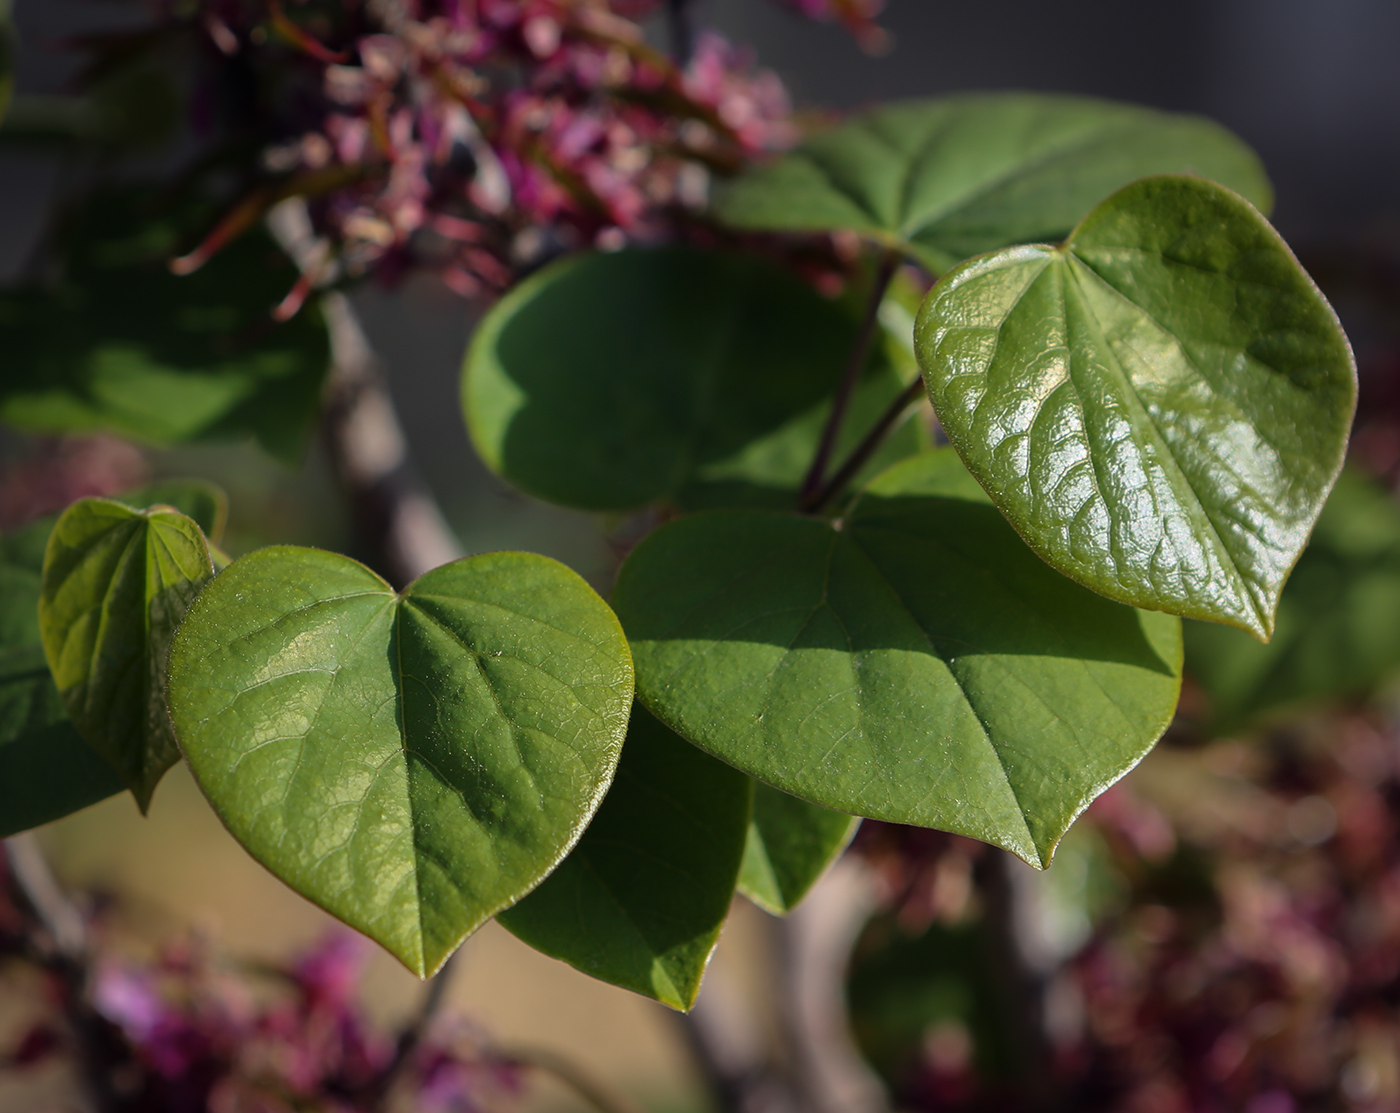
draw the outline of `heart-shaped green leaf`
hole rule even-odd
[[[196,523],[174,510],[157,506],[142,512],[110,499],[83,499],[68,508],[54,526],[45,554],[39,621],[45,656],[74,726],[93,749],[113,765],[144,812],[159,779],[180,757],[165,709],[164,670],[170,642],[179,621],[214,571],[205,538]]]
[[[849,230],[916,256],[936,274],[971,256],[1015,243],[1060,241],[1099,200],[1137,178],[1155,174],[1191,172],[1222,182],[1267,211],[1273,194],[1255,154],[1233,134],[1205,119],[1081,97],[1019,94],[980,94],[885,105],[810,139],[773,164],[742,175],[718,200],[717,216],[737,227],[798,232]]]
[[[531,946],[594,977],[651,997],[681,1011],[691,1008],[731,903],[745,843],[753,782],[735,770],[698,751],[637,706],[633,712],[615,781],[597,814],[575,849],[535,891],[498,917],[500,923]]]
[[[534,887],[566,855],[599,804],[615,769],[632,701],[632,665],[626,642],[612,612],[581,578],[559,563],[533,554],[497,553],[456,561],[420,577],[401,594],[350,558],[316,550],[274,546],[242,557],[215,578],[182,624],[171,655],[168,702],[185,757],[220,817],[251,854],[292,888],[380,943],[420,977],[434,973],[469,933]]]
[[[685,517],[654,532],[631,553],[619,576],[614,603],[632,642],[642,702],[683,737],[774,787],[842,812],[942,829],[993,842],[1037,865],[1047,864],[1060,837],[1087,804],[1142,757],[1170,721],[1180,682],[1180,624],[1176,618],[1114,604],[1058,575],[1021,543],[949,449],[899,464],[875,480],[839,529],[817,519],[768,512],[714,511]]]
[[[749,826],[738,888],[746,897],[773,915],[784,915],[793,909],[847,846],[860,824],[859,818],[826,809],[756,781],[752,816]]]
[[[767,261],[732,254],[670,249],[583,255],[562,261],[528,280],[496,305],[477,328],[463,368],[463,402],[473,442],[489,467],[517,486],[548,501],[589,510],[631,510],[665,498],[684,506],[792,504],[825,422],[828,397],[840,378],[858,334],[858,316]],[[878,345],[855,400],[838,458],[904,387]],[[918,449],[918,432],[910,425],[886,451],[884,463]]]
[[[326,330],[314,306],[283,325],[272,322],[270,311],[297,281],[297,270],[263,231],[253,228],[192,275],[177,277],[168,270],[168,258],[208,226],[209,212],[167,211],[153,192],[123,189],[89,197],[61,243],[61,276],[54,285],[27,288],[0,295],[0,421],[39,432],[105,431],[157,445],[252,435],[268,450],[285,459],[297,459],[312,427],[329,358]]]
[[[123,790],[114,770],[86,744],[71,725],[49,671],[40,640],[38,615],[43,550],[53,522],[44,520],[8,536],[0,536],[0,838],[55,820]]]
[[[970,469],[1031,548],[1060,571],[1106,596],[1135,605],[1235,625],[1268,639],[1279,594],[1340,469],[1355,401],[1356,379],[1349,346],[1329,305],[1264,218],[1242,198],[1200,178],[1158,177],[1134,183],[1099,205],[1062,247],[1022,246],[970,261],[947,275],[929,295],[918,319],[916,345],[928,389],[945,431]]]
[[[1324,508],[1310,541],[1280,598],[1275,635],[1265,646],[1241,632],[1221,625],[1189,622],[1184,627],[1187,669],[1208,695],[1210,729],[1222,734],[1289,707],[1369,694],[1400,672],[1400,510],[1389,493],[1358,476],[1344,472]]]

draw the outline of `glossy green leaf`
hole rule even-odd
[[[971,256],[1016,243],[1059,241],[1106,195],[1138,178],[1159,173],[1194,173],[1222,182],[1267,211],[1273,194],[1255,154],[1232,133],[1206,119],[1074,96],[1003,93],[968,95],[885,105],[806,141],[775,163],[741,176],[717,201],[719,219],[742,228],[800,232],[848,230],[913,254],[936,274]]]
[[[582,579],[559,563],[533,554],[495,553],[449,563],[415,580],[401,595],[363,566],[336,553],[275,546],[241,557],[213,580],[180,628],[170,660],[169,705],[185,757],[222,820],[253,856],[292,888],[383,945],[420,977],[434,973],[469,933],[534,887],[571,848],[597,807],[614,773],[632,701],[632,667],[627,645],[613,613]]]
[[[684,742],[640,707],[634,709],[616,778],[597,815],[574,850],[538,888],[498,918],[500,923],[528,944],[593,976],[686,1011],[693,1004],[734,895],[749,819],[753,781]]]
[[[83,499],[68,508],[54,526],[47,545],[38,615],[44,654],[73,724],[90,746],[116,769],[144,812],[163,773],[180,758],[165,706],[164,667],[176,626],[214,570],[203,533],[193,521],[168,507],[137,510],[110,499]]]
[[[1344,473],[1330,496],[1307,547],[1281,596],[1274,638],[1265,646],[1237,630],[1213,624],[1188,622],[1184,628],[1188,670],[1208,696],[1210,727],[1216,732],[1229,732],[1283,709],[1368,694],[1400,673],[1400,510],[1389,493],[1356,475]]]
[[[462,395],[469,429],[482,460],[511,483],[547,501],[590,510],[631,510],[665,498],[688,507],[720,505],[792,505],[825,420],[828,396],[841,376],[859,327],[850,307],[824,299],[803,282],[763,260],[724,253],[641,249],[572,257],[544,270],[515,289],[484,317],[467,352]],[[880,347],[867,370],[840,451],[844,451],[899,392],[903,384]],[[918,449],[918,431],[911,425],[886,450],[885,462]]]
[[[60,277],[53,284],[31,286],[0,295],[0,421],[33,431],[63,433],[103,430],[157,445],[252,435],[268,450],[285,459],[297,459],[313,426],[329,355],[325,328],[314,305],[285,324],[274,324],[270,312],[296,282],[297,270],[260,228],[233,242],[193,275],[178,277],[169,272],[168,259],[208,230],[209,210],[167,212],[145,191],[125,190],[90,197],[60,241]]]
[[[1356,378],[1349,346],[1332,310],[1272,228],[1244,199],[1199,178],[1158,177],[1134,183],[1099,205],[1061,248],[1023,246],[973,260],[951,272],[933,290],[920,313],[915,341],[931,398],[945,431],[974,475],[1031,547],[1061,572],[1110,597],[1135,605],[1235,625],[1268,639],[1278,597],[1341,466],[1355,400]]]
[[[641,701],[681,736],[776,788],[842,812],[942,829],[993,842],[1040,866],[1047,863],[1061,835],[1089,802],[1141,758],[1172,718],[1180,681],[1180,623],[1173,617],[1114,604],[1058,575],[1026,548],[946,448],[896,466],[876,479],[841,525],[774,512],[714,511],[682,518],[655,531],[632,552],[619,574],[614,604],[633,645]]]
[[[70,723],[46,663],[39,633],[38,608],[41,588],[42,554],[52,523],[47,520],[0,538],[0,838],[55,820],[123,790],[114,770],[83,741]]]
[[[826,809],[756,781],[752,817],[749,824],[738,889],[753,902],[774,915],[784,915],[795,907],[847,846],[860,824],[859,818]]]

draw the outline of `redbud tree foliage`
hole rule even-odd
[[[487,919],[595,977],[688,1009],[736,889],[778,915],[797,903],[866,817],[972,836],[1045,868],[1075,817],[1149,751],[1171,720],[1181,687],[1183,616],[1271,639],[1282,591],[1339,474],[1355,401],[1355,366],[1335,314],[1267,220],[1272,190],[1253,152],[1212,121],[1086,98],[1008,92],[905,101],[799,129],[778,79],[713,34],[658,49],[641,24],[658,6],[636,0],[174,1],[153,6],[148,27],[85,41],[84,190],[61,208],[35,276],[0,299],[0,420],[25,431],[107,431],[150,445],[244,436],[295,462],[316,420],[328,363],[326,296],[354,281],[426,271],[488,308],[464,356],[460,406],[477,453],[509,485],[549,503],[642,522],[606,600],[569,568],[537,554],[494,551],[450,562],[402,585],[341,554],[285,545],[225,556],[222,494],[195,480],[89,499],[0,539],[0,829],[18,832],[127,788],[144,810],[166,769],[183,759],[232,835],[283,882],[429,976]],[[790,5],[878,42],[871,3],[805,0]],[[300,247],[269,237],[266,218],[293,204],[308,228]],[[162,177],[127,155],[177,150]]]

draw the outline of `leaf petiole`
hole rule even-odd
[[[823,490],[822,483],[843,422],[861,376],[878,322],[879,309],[901,259],[899,252],[890,248],[884,254],[872,283],[862,323],[842,378],[834,397],[832,408],[811,464],[806,474],[799,494],[798,509],[806,511],[815,510],[817,496]]]

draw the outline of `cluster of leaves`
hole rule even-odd
[[[1251,151],[1209,121],[1077,98],[986,94],[896,105],[871,111],[738,178],[713,204],[712,219],[741,232],[844,238],[869,249],[871,272],[843,302],[755,255],[685,246],[583,253],[543,268],[490,309],[465,355],[464,417],[483,460],[510,483],[558,505],[667,520],[627,554],[609,604],[571,570],[535,554],[494,553],[448,563],[397,591],[371,570],[337,553],[273,546],[229,561],[219,552],[217,500],[187,492],[82,501],[14,545],[17,668],[6,686],[0,754],[32,752],[42,730],[79,735],[146,807],[160,775],[182,755],[231,833],[285,882],[428,976],[490,916],[544,952],[681,1009],[690,1005],[736,887],[778,912],[796,902],[864,816],[972,835],[1044,867],[1075,817],[1144,755],[1171,721],[1181,681],[1183,615],[1270,637],[1282,589],[1339,472],[1356,393],[1351,355],[1332,311],[1263,216],[1270,190]],[[173,441],[306,410],[300,369],[314,362],[281,326],[208,366],[161,344],[169,321],[221,343],[245,318],[219,315],[196,284],[123,332],[109,323],[49,369],[31,352],[0,413],[41,428],[111,427]],[[527,50],[541,63],[527,98],[593,64],[600,7],[541,1],[407,12],[393,37],[353,37],[361,73],[349,75],[339,39],[268,8],[269,29],[347,88],[340,130],[411,137],[423,173],[448,117],[400,115],[394,96],[456,113],[469,92],[418,88],[453,51]],[[142,272],[152,248],[126,238],[78,239],[70,267]],[[246,35],[235,5],[207,9],[203,32],[238,57]],[[953,447],[929,448],[929,429],[907,420],[925,393]],[[387,147],[371,195],[400,202]],[[915,288],[935,279],[914,320],[890,280]],[[194,410],[186,426],[151,432],[151,415]],[[77,805],[63,786],[40,802],[51,816]],[[213,237],[225,238],[259,209],[242,205]],[[685,132],[695,100],[662,113]],[[410,188],[405,229],[429,212]],[[358,195],[336,175],[328,206]],[[522,213],[534,229],[565,209]],[[468,142],[491,135],[468,111]],[[289,184],[325,166],[281,170]],[[545,149],[514,135],[515,156]]]
[[[1302,720],[1263,738],[1167,750],[1147,762],[1131,795],[1117,788],[1092,808],[1068,853],[1077,873],[1075,904],[1092,914],[1070,946],[1049,996],[1058,1003],[1047,1083],[1065,1107],[1090,1111],[1381,1109],[1399,1100],[1393,1001],[1400,984],[1400,845],[1394,820],[1400,743],[1391,715],[1374,710]],[[999,1001],[994,956],[987,947],[985,886],[948,884],[979,858],[977,847],[946,838],[937,842],[871,830],[864,847],[889,883],[890,902],[857,949],[850,990],[855,1028],[908,1109],[967,1110],[1034,1108],[1025,1091],[1026,1052]]]
[[[8,883],[0,896],[0,954],[36,982],[17,1037],[0,1062],[34,1076],[56,1060],[75,1063],[104,1080],[106,1107],[142,1113],[352,1113],[359,1110],[413,1110],[417,1113],[473,1113],[485,1107],[498,1108],[521,1092],[523,1081],[518,1063],[491,1048],[467,1026],[450,1017],[441,1017],[423,1032],[411,1026],[395,1036],[374,1026],[357,998],[367,945],[349,932],[338,935],[284,966],[247,966],[225,962],[197,941],[165,948],[153,961],[138,962],[105,944],[90,961],[86,990],[74,984],[73,972],[32,948],[41,931],[27,921],[23,901],[11,901]]]

